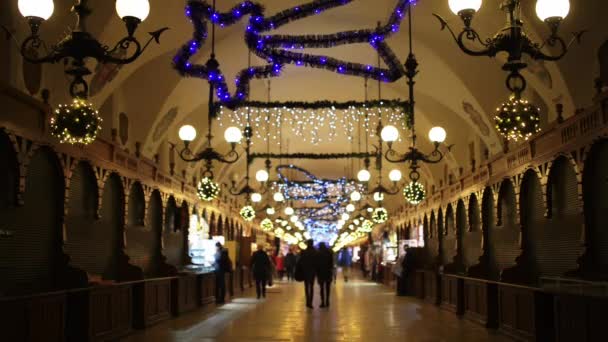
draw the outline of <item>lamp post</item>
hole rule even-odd
[[[111,48],[101,43],[87,31],[87,20],[93,11],[88,7],[88,0],[78,0],[71,10],[77,17],[76,27],[70,33],[57,44],[52,46],[50,51],[43,51],[47,45],[41,38],[39,34],[42,26],[52,15],[54,11],[54,0],[18,0],[18,7],[21,14],[27,19],[30,29],[30,35],[21,43],[20,52],[24,59],[35,64],[64,62],[65,67],[65,73],[73,78],[69,90],[72,97],[87,98],[89,89],[88,83],[84,78],[92,73],[86,66],[86,60],[93,57],[98,63],[129,64],[136,60],[146,49],[153,39],[158,43],[162,33],[169,28],[165,28],[150,33],[151,37],[143,46],[134,36],[136,30],[140,23],[146,19],[150,12],[149,0],[116,0],[116,12],[125,24],[127,35],[121,39]],[[132,54],[122,58],[116,56],[119,51],[127,50],[132,46],[136,47]]]
[[[422,152],[416,147],[417,139],[415,124],[415,94],[414,89],[415,83],[414,79],[418,72],[418,63],[413,52],[412,21],[412,7],[410,3],[408,11],[409,27],[409,54],[405,65],[409,94],[410,113],[409,120],[409,124],[412,134],[412,142],[408,152],[400,153],[393,149],[393,144],[399,139],[399,130],[395,127],[390,125],[381,128],[380,135],[382,139],[389,147],[385,154],[385,159],[392,163],[400,163],[409,162],[410,173],[409,177],[412,182],[417,182],[420,178],[419,170],[422,163],[436,164],[442,161],[444,156],[439,147],[445,140],[447,135],[445,130],[440,127],[435,127],[430,130],[429,135],[429,139],[434,143],[434,150],[428,154]]]

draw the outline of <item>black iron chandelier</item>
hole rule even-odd
[[[196,129],[190,125],[185,125],[180,128],[179,135],[184,144],[184,148],[179,153],[180,158],[187,162],[194,162],[205,161],[205,166],[204,177],[212,179],[213,175],[212,169],[214,161],[226,164],[233,164],[239,160],[240,156],[236,149],[237,144],[241,142],[243,134],[239,128],[235,127],[230,127],[226,129],[224,136],[225,140],[231,145],[230,151],[226,154],[222,154],[212,147],[213,134],[212,133],[212,125],[216,112],[216,105],[214,99],[214,84],[209,82],[207,121],[208,126],[206,146],[200,152],[194,153],[190,148],[190,143],[196,138],[197,134]],[[211,72],[219,70],[219,64],[216,58],[215,51],[215,25],[213,22],[211,32],[211,54],[209,60],[205,63]],[[253,134],[251,127],[247,126],[244,132],[245,137],[248,143],[247,149],[249,149],[250,141]],[[245,151],[249,154],[249,150]]]
[[[503,70],[508,71],[509,75],[506,82],[508,89],[515,93],[525,90],[526,82],[519,72],[528,66],[523,60],[523,56],[527,55],[535,60],[552,61],[557,61],[564,57],[574,41],[579,40],[584,31],[576,33],[570,42],[566,43],[558,34],[559,27],[570,11],[570,0],[538,0],[536,6],[537,16],[549,26],[550,36],[541,43],[535,43],[525,31],[521,11],[521,0],[505,0],[500,4],[500,9],[507,13],[508,22],[505,27],[491,38],[483,40],[475,29],[471,26],[474,16],[481,6],[483,0],[449,0],[450,9],[461,18],[464,24],[463,29],[457,36],[445,20],[441,16],[434,14],[442,24],[442,30],[447,28],[462,51],[470,56],[479,56],[494,57],[501,52],[505,52],[509,55],[507,61],[503,66]],[[552,55],[542,52],[545,47],[555,48],[559,49],[559,53]],[[478,50],[467,46],[466,41],[480,44],[482,48]]]
[[[25,39],[21,45],[20,52],[24,59],[33,64],[64,62],[65,68],[65,73],[73,78],[69,89],[72,97],[84,98],[88,96],[88,84],[84,78],[92,73],[86,66],[86,60],[93,57],[98,63],[129,64],[136,60],[146,49],[153,39],[158,43],[162,33],[169,28],[165,28],[150,33],[151,37],[143,46],[134,36],[136,29],[141,22],[146,19],[150,11],[150,6],[148,0],[116,0],[116,9],[118,16],[124,21],[127,31],[127,36],[118,41],[114,47],[110,48],[96,40],[87,30],[87,18],[93,11],[87,6],[88,0],[78,0],[71,10],[77,17],[77,27],[56,45],[52,46],[50,51],[45,51],[47,46],[38,33],[42,25],[54,13],[54,0],[19,0],[18,5],[20,13],[28,20],[30,28],[30,36]],[[136,47],[134,51],[126,57],[119,57],[120,53],[128,50],[132,46]]]
[[[435,127],[430,130],[429,134],[429,138],[434,144],[434,149],[430,154],[426,154],[420,151],[416,146],[417,138],[415,127],[415,108],[414,87],[415,83],[414,79],[418,72],[418,63],[413,52],[412,23],[412,10],[410,2],[408,11],[409,31],[409,54],[405,64],[407,81],[409,90],[409,108],[410,112],[408,118],[409,122],[407,126],[411,128],[411,133],[412,143],[407,153],[400,153],[393,149],[393,143],[399,139],[399,130],[391,124],[381,128],[380,134],[382,139],[389,147],[385,154],[385,159],[392,163],[399,163],[410,162],[410,170],[409,177],[412,182],[416,183],[420,178],[419,170],[422,163],[436,164],[442,161],[444,156],[440,149],[441,144],[445,141],[447,133],[442,127]]]

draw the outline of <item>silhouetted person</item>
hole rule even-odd
[[[286,254],[284,262],[285,267],[287,275],[288,281],[293,281],[294,279],[295,266],[297,261],[295,254],[293,253],[291,249],[290,249],[288,253]]]
[[[314,295],[314,283],[316,272],[317,252],[314,246],[313,240],[308,240],[306,244],[308,248],[301,252],[300,258],[298,262],[298,266],[300,269],[303,280],[305,284],[306,305],[308,308],[312,308],[313,299]]]
[[[257,298],[266,297],[266,287],[269,275],[271,271],[271,263],[269,258],[267,254],[263,249],[263,245],[258,245],[257,251],[253,253],[251,261],[251,267],[256,284],[256,290]]]
[[[323,242],[321,242],[317,253],[316,260],[316,266],[318,282],[321,289],[321,308],[328,307],[329,305],[330,294],[331,284],[333,277],[334,264],[333,259],[333,254],[331,250],[327,248],[326,244]]]
[[[226,290],[225,275],[228,272],[230,272],[228,264],[231,262],[227,257],[228,256],[227,251],[224,250],[220,242],[216,242],[216,247],[215,260],[214,264],[216,288],[215,290],[216,298],[216,303],[221,304],[225,303]]]
[[[345,282],[348,282],[348,278],[350,274],[350,269],[352,265],[352,256],[351,252],[349,248],[343,248],[338,255],[338,266],[342,268],[343,277]]]
[[[407,295],[407,284],[406,271],[408,254],[408,250],[409,246],[404,244],[404,249],[399,257],[396,262],[393,272],[397,277],[397,283],[396,290],[398,296],[403,296]]]

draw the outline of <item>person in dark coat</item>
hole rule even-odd
[[[221,304],[225,303],[226,289],[225,274],[231,271],[226,267],[230,261],[226,259],[228,254],[227,253],[220,242],[216,242],[216,249],[214,266],[215,274],[216,286],[215,290],[216,298],[216,303]]]
[[[270,260],[267,254],[263,249],[263,245],[258,245],[257,251],[253,253],[251,260],[251,267],[256,284],[256,293],[258,299],[266,297],[266,287],[269,275],[271,271],[271,265]]]
[[[292,251],[291,248],[285,257],[284,263],[287,275],[288,281],[293,281],[294,279],[294,275],[296,263],[296,256]]]
[[[313,299],[314,295],[314,282],[316,274],[317,252],[314,246],[313,240],[307,240],[307,249],[301,252],[298,266],[301,271],[305,286],[306,304],[307,308],[312,308]]]
[[[332,279],[333,279],[333,272],[334,268],[333,253],[327,246],[323,241],[319,246],[319,249],[317,253],[316,264],[316,273],[318,280],[319,285],[321,289],[321,300],[322,302],[320,306],[322,308],[329,307],[330,292]]]

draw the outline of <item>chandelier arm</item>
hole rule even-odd
[[[238,161],[239,157],[240,157],[237,151],[232,149],[229,153],[223,156],[219,155],[219,154],[215,156],[214,157],[213,159],[226,164],[233,164]]]
[[[462,51],[469,55],[476,56],[485,56],[492,55],[493,47],[491,40],[486,43],[481,39],[479,35],[474,29],[470,28],[466,28],[457,36],[445,19],[443,19],[440,15],[433,13],[433,17],[434,16],[438,19],[441,25],[441,31],[447,29],[453,38],[456,43]],[[487,48],[484,50],[478,50],[478,51],[469,49],[464,43],[465,38],[468,40],[474,41],[476,40],[483,46]]]
[[[131,36],[128,36],[122,39],[116,44],[112,50],[106,49],[105,55],[100,57],[99,60],[104,63],[123,64],[127,64],[131,63],[141,56],[153,40],[158,44],[160,44],[160,36],[166,31],[170,29],[168,27],[164,27],[154,32],[150,32],[150,37],[144,46],[142,47],[140,42],[135,38]],[[118,51],[121,50],[127,50],[131,44],[135,44],[136,48],[135,52],[130,56],[125,58],[117,58],[112,56]]]
[[[21,56],[28,62],[34,64],[51,63],[55,63],[67,56],[58,49],[57,47],[53,46],[50,53],[43,57],[39,58],[35,58],[30,56],[27,52],[33,49],[39,51],[41,47],[45,45],[38,35],[32,35],[27,38],[24,41],[21,45],[20,52]]]
[[[420,154],[420,156],[419,160],[420,160],[428,164],[436,164],[440,162],[444,159],[444,155],[439,149],[435,149],[430,155],[426,155]]]
[[[562,59],[568,52],[571,46],[576,42],[580,43],[582,37],[587,31],[574,32],[572,38],[567,44],[561,37],[553,36],[547,39],[541,44],[535,44],[532,46],[524,46],[524,52],[528,53],[531,57],[538,60],[551,61],[557,61]],[[548,55],[542,52],[542,49],[546,46],[554,47],[559,45],[560,52],[556,55]]]
[[[391,163],[402,163],[408,160],[408,155],[411,153],[407,153],[403,155],[399,155],[395,150],[391,149],[389,149],[385,154],[384,156],[387,161]],[[394,157],[397,156],[396,158]]]
[[[192,155],[192,151],[188,148],[184,148],[179,152],[179,156],[183,161],[188,162],[194,162],[199,161],[204,159],[205,158],[201,158],[201,154],[200,153],[195,155],[192,157],[188,157],[188,155]]]

